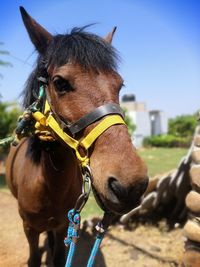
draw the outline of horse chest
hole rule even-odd
[[[21,217],[30,225],[35,228],[36,228],[40,231],[49,230],[53,228],[58,227],[64,223],[65,222],[65,218],[67,211],[67,206],[66,201],[65,201],[60,197],[59,196],[56,200],[55,198],[51,198],[48,194],[43,194],[35,193],[33,198],[29,191],[29,197],[24,196],[24,195],[18,198],[19,208]]]
[[[51,230],[55,228],[59,228],[61,226],[65,224],[65,215],[64,211],[62,214],[59,210],[56,210],[53,206],[47,205],[45,205],[42,209],[38,210],[28,210],[28,211],[21,208],[18,210],[20,210],[20,214],[23,220],[30,226],[34,228],[40,232],[47,231]]]

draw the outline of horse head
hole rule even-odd
[[[117,66],[118,56],[116,50],[112,47],[111,43],[116,27],[104,39],[98,36],[87,32],[85,28],[75,28],[68,34],[54,36],[51,34],[39,24],[21,7],[21,12],[24,23],[31,40],[39,54],[37,65],[34,73],[38,76],[42,76],[46,78],[48,82],[46,90],[46,94],[53,112],[58,121],[73,123],[85,116],[97,108],[106,104],[112,104],[119,105],[119,94],[120,90],[123,85],[123,80],[117,71]],[[89,150],[90,164],[93,175],[93,179],[92,184],[97,200],[104,209],[116,213],[124,213],[139,205],[141,197],[145,191],[148,183],[147,168],[132,144],[126,125],[122,124],[117,124],[110,127],[101,134]],[[79,132],[75,134],[76,138],[81,139],[94,129],[102,119],[95,121],[83,129]],[[27,94],[25,106],[32,103],[35,96],[33,92]]]

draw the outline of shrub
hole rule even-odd
[[[176,118],[172,119],[169,120],[169,132],[167,132],[171,135],[183,137],[191,136],[194,134],[195,128],[197,125],[197,116],[195,115],[183,115],[181,116],[177,116]]]
[[[0,139],[3,139],[9,136],[10,135],[12,135],[15,128],[16,127],[18,118],[21,112],[21,111],[17,105],[16,103],[12,103],[0,102]],[[10,145],[6,145],[4,146],[0,146],[0,154],[5,153],[7,153],[9,146]]]
[[[172,135],[160,135],[158,136],[154,136],[145,138],[143,144],[145,146],[166,147],[189,147],[192,140],[192,137],[179,137]]]
[[[11,134],[15,128],[16,127],[18,118],[21,112],[19,108],[16,103],[14,103],[0,102],[0,139],[3,138],[4,138]]]
[[[131,137],[136,128],[136,125],[134,124],[132,119],[129,115],[127,109],[123,109],[125,116],[125,122],[128,128],[128,131],[130,135]]]

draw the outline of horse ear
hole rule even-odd
[[[38,51],[40,53],[44,53],[47,47],[48,43],[52,40],[53,36],[39,24],[30,16],[22,6],[20,6],[20,10],[23,21],[28,33],[31,40],[34,45]]]
[[[115,32],[117,28],[116,25],[111,32],[110,31],[106,37],[104,37],[104,39],[105,41],[111,44],[112,42],[113,37]]]

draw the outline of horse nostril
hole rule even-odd
[[[108,182],[108,188],[112,199],[115,203],[117,199],[118,202],[128,203],[126,204],[130,205],[139,202],[141,197],[146,190],[148,185],[148,179],[146,179],[140,182],[133,186],[125,187],[114,177],[109,177]]]
[[[113,196],[114,194],[115,198],[116,196],[118,200],[121,200],[125,195],[123,194],[126,194],[126,191],[124,187],[119,183],[117,179],[113,177],[109,177],[108,182],[108,187],[109,189]]]

